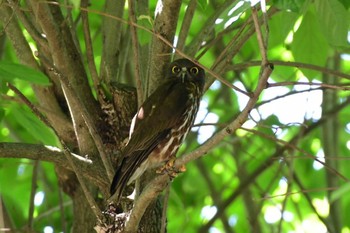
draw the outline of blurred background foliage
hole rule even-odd
[[[349,0],[324,0],[320,1],[298,0],[267,0],[267,17],[268,29],[262,24],[263,35],[268,38],[267,54],[270,61],[275,64],[275,68],[259,101],[242,127],[219,143],[202,158],[187,165],[187,170],[172,182],[167,212],[168,222],[168,232],[262,232],[350,233],[350,223],[347,218],[350,211],[349,183],[350,115],[349,77],[350,65],[349,28]],[[227,46],[246,23],[251,21],[251,3],[247,1],[198,0],[190,29],[186,38],[185,54],[190,54],[209,70],[224,49],[239,49],[221,74],[224,79],[245,91],[253,91],[257,83],[261,56],[255,33],[249,36],[237,39],[231,47]],[[53,164],[25,159],[0,158],[0,193],[2,202],[0,216],[7,212],[17,229],[26,229],[30,204],[30,189],[36,188],[33,230],[37,232],[68,232],[73,220],[72,202],[59,188]],[[49,80],[42,73],[21,64],[3,29],[8,25],[2,22],[0,38],[1,53],[0,70],[1,93],[0,106],[0,142],[18,142],[58,146],[58,141],[51,129],[47,128],[16,96],[5,84],[9,81],[37,106],[40,102],[33,93],[33,85],[50,85]],[[248,97],[231,89],[219,81],[214,81],[204,95],[195,125],[178,155],[190,153],[237,116],[247,103]],[[101,35],[102,18],[110,16],[103,12],[105,1],[91,1],[88,11],[95,63],[99,71],[103,45]],[[82,54],[86,53],[80,16],[79,1],[59,2],[66,17],[73,17],[76,36]],[[149,1],[149,12],[138,16],[138,24],[151,30],[157,1]],[[149,45],[151,36],[150,32],[138,28],[139,46]],[[199,50],[191,54],[191,46],[203,29],[208,30]],[[192,1],[184,0],[180,11],[176,39],[179,34],[187,8]],[[132,75],[126,75],[113,81],[125,83],[135,83]],[[34,52],[36,44],[23,28],[24,35]],[[126,3],[124,15],[125,20],[129,17]],[[0,1],[3,6],[13,1]],[[128,74],[134,74],[130,65]],[[243,35],[247,35],[248,29],[244,29]],[[37,177],[33,181],[33,169]],[[260,2],[255,6],[260,9]],[[123,27],[127,28],[126,20]]]

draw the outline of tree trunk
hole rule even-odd
[[[106,1],[105,10],[108,16],[103,17],[103,28],[102,35],[104,43],[101,62],[101,77],[92,77],[97,98],[95,99],[89,83],[87,72],[82,61],[87,59],[82,55],[76,30],[81,24],[88,30],[88,18],[85,11],[81,11],[83,17],[74,22],[70,7],[57,6],[56,2],[48,2],[44,3],[33,0],[28,0],[20,6],[25,10],[18,10],[18,2],[12,1],[0,5],[0,14],[7,36],[12,42],[20,62],[45,73],[52,82],[52,86],[48,87],[34,86],[34,90],[39,102],[38,109],[44,114],[46,119],[57,134],[64,148],[65,153],[75,152],[93,163],[81,166],[76,160],[73,165],[69,162],[65,165],[58,161],[56,168],[56,173],[63,191],[72,198],[74,215],[72,232],[91,232],[97,222],[96,214],[102,216],[100,210],[93,212],[91,200],[87,201],[89,195],[102,211],[106,208],[109,195],[110,174],[108,170],[108,163],[112,162],[114,169],[118,164],[120,156],[119,152],[127,137],[131,120],[137,108],[136,89],[115,82],[117,76],[120,80],[132,84],[134,72],[131,59],[122,60],[130,56],[132,50],[124,50],[125,42],[120,38],[129,34],[130,26],[110,16],[123,18],[125,1]],[[158,199],[146,211],[138,232],[159,232],[162,208]],[[173,40],[177,20],[173,19],[166,29],[160,28],[162,34],[169,40]],[[35,58],[20,27],[21,22],[37,46],[37,57]],[[96,75],[92,47],[87,49],[89,67],[92,76]],[[89,170],[99,171],[95,178],[91,179],[93,175],[83,174]],[[166,45],[156,53],[169,52],[171,48]],[[85,33],[85,43],[91,42],[90,33]],[[82,0],[82,6],[87,7],[87,1]],[[84,189],[80,182],[84,182],[88,192]],[[181,3],[169,1],[179,7]],[[154,85],[152,79],[149,85]],[[160,43],[154,40],[153,44]],[[142,65],[147,68],[147,63]],[[158,19],[157,24],[161,23]]]

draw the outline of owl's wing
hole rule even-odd
[[[176,79],[172,79],[162,85],[144,102],[135,116],[129,141],[123,151],[124,157],[121,164],[117,170],[110,188],[111,196],[116,192],[118,202],[122,193],[122,192],[128,181],[137,169],[148,157],[153,150],[167,135],[177,122],[183,115],[185,113],[189,98],[189,93],[188,93],[184,83]]]
[[[164,133],[159,135],[154,141],[152,145],[150,145],[147,149],[134,151],[129,154],[130,155],[124,157],[121,164],[116,171],[112,183],[110,187],[110,193],[112,196],[115,192],[116,199],[114,199],[118,202],[122,195],[122,190],[123,192],[124,187],[126,187],[129,181],[129,180],[140,166],[147,158],[149,155],[158,144],[158,142],[162,140],[161,139],[165,137],[168,132],[164,130]]]
[[[134,121],[134,126],[128,143],[123,151],[124,156],[128,156],[131,152],[139,150],[145,150],[161,139],[160,136],[164,134],[164,132],[174,127],[174,126],[183,115],[185,113],[189,98],[189,94],[184,84],[178,79],[172,79],[162,85],[144,102],[135,116]]]

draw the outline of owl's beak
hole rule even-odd
[[[185,79],[185,77],[187,74],[187,68],[186,67],[182,67],[180,75],[183,83],[184,83]]]

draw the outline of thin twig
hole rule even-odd
[[[230,82],[223,78],[215,72],[210,69],[209,69],[198,63],[197,63],[192,59],[193,62],[197,65],[204,69],[205,71],[216,79],[220,81],[222,83],[228,87],[232,89],[249,97],[251,97],[250,93],[247,92],[230,83]],[[175,51],[180,54],[182,56],[186,58],[191,60],[191,58],[181,52],[177,50]]]
[[[12,20],[15,16],[16,15],[15,12],[16,12],[18,7],[19,7],[19,3],[17,4],[12,4],[11,6],[13,10],[10,16],[9,17],[7,22],[4,21],[4,19],[2,19],[3,23],[1,33],[0,31],[0,36],[2,36],[5,31],[10,24]],[[3,0],[0,4],[4,4]]]
[[[265,36],[264,43],[266,47],[266,49],[267,49],[269,37],[268,34],[269,36],[269,29],[268,20],[268,16],[266,8],[266,2],[265,0],[261,0],[260,3],[260,5],[263,16],[262,16],[264,28],[265,28],[266,35]]]
[[[326,165],[327,164],[316,157],[304,150],[293,144],[291,144],[285,141],[274,137],[270,135],[267,135],[259,131],[252,129],[241,127],[241,129],[255,134],[279,143],[280,143],[285,146],[293,149],[299,152],[309,158],[316,161],[321,164],[328,170],[335,175],[336,175],[343,179],[344,181],[349,182],[349,179],[340,173],[340,172],[333,168]]]
[[[75,173],[87,200],[91,207],[97,219],[101,224],[102,222],[102,216],[101,211],[98,206],[88,189],[86,185],[83,177],[76,166],[72,158],[70,151],[68,147],[63,140],[59,137],[58,136],[57,132],[53,126],[52,128],[52,126],[48,120],[30,101],[14,86],[12,84],[8,83],[8,87],[22,99],[23,101],[39,119],[54,131],[54,132],[57,136],[64,150],[63,151],[72,168]]]
[[[321,156],[315,156],[311,159],[313,160],[314,160],[314,158],[322,160],[324,159],[325,160],[333,160],[346,161],[350,161],[350,157],[348,156],[338,156],[330,158],[325,157]],[[311,158],[303,156],[286,156],[285,155],[284,160],[293,160],[298,159],[298,160],[302,159],[306,159],[308,160]],[[280,160],[280,158],[276,158],[276,160]]]
[[[309,192],[301,192],[305,197],[310,207],[316,215],[317,215],[321,222],[323,222],[327,228],[327,229],[331,229],[332,228],[328,225],[331,224],[325,218],[320,215],[312,201],[314,199],[310,197]],[[301,182],[301,181],[296,173],[293,173],[293,179],[296,185],[299,186],[300,190],[306,190],[306,189]]]
[[[34,214],[35,206],[34,201],[37,187],[38,169],[39,161],[37,160],[36,159],[33,163],[32,179],[31,188],[30,198],[28,220],[28,229],[32,230],[34,221]]]
[[[277,100],[294,95],[296,95],[307,92],[312,92],[322,90],[322,88],[312,88],[314,89],[309,89],[298,91],[291,91],[283,95],[280,95],[270,99],[262,101],[258,103],[256,103],[258,104],[254,107],[257,108],[268,103],[270,103]]]
[[[141,106],[144,97],[143,92],[141,77],[140,61],[139,50],[139,45],[138,40],[136,27],[132,26],[131,25],[130,31],[131,29],[131,34],[133,47],[133,51],[135,68],[135,78],[137,94],[138,102],[138,106]],[[129,17],[132,25],[137,25],[136,20],[137,20],[135,14],[134,1],[130,0],[128,0],[129,12]]]
[[[178,39],[177,44],[176,46],[178,50],[184,51],[184,49],[186,41],[191,24],[196,8],[197,4],[197,0],[191,0],[187,6],[187,7],[184,18],[183,17],[181,28],[180,30]]]
[[[211,178],[209,173],[208,172],[207,168],[204,163],[203,160],[197,160],[196,159],[195,164],[197,168],[200,172],[201,176],[205,181],[208,187],[210,194],[211,197],[213,201],[212,205],[215,206],[222,202],[222,194],[221,192],[216,190],[214,182]],[[230,226],[229,225],[228,217],[226,213],[223,213],[221,217],[221,221],[224,228],[225,233],[233,233],[232,227]]]
[[[70,31],[75,32],[76,30],[76,24],[74,22],[72,13],[73,9],[73,3],[72,5],[71,2],[67,0],[64,0],[64,4],[67,5],[71,5],[72,7],[68,8],[67,11],[66,15],[66,19],[68,23],[72,28],[72,30]],[[74,32],[73,37],[77,38],[75,33]]]
[[[88,12],[84,11],[81,11],[82,22],[83,28],[84,39],[86,48],[86,51],[87,61],[90,72],[95,90],[98,90],[99,84],[99,78],[98,73],[96,67],[94,56],[90,31],[89,21],[88,16]],[[87,8],[89,3],[88,2],[90,1],[86,0],[82,0],[81,3],[81,7],[83,8]]]
[[[236,0],[232,0],[228,1],[224,1],[221,5],[217,5],[213,6],[215,10],[212,15],[208,17],[206,21],[201,23],[203,26],[200,31],[187,47],[190,48],[185,51],[191,56],[194,56],[197,51],[199,50],[201,45],[203,41],[207,39],[211,33],[212,33],[215,26],[215,23],[218,18],[220,18],[221,14],[232,6],[235,1],[236,3]],[[212,0],[208,2],[212,3]]]
[[[64,208],[63,195],[61,187],[59,187],[58,191],[59,201],[59,205],[60,217],[63,233],[68,231],[67,227],[65,213]]]
[[[251,22],[251,19],[248,19],[248,20],[244,22],[242,26],[240,27],[239,28],[237,32],[231,40],[224,49],[219,55],[216,59],[211,68],[212,69],[214,70],[223,59],[227,56],[228,52],[233,45],[235,45],[235,42],[236,44],[239,37],[240,37],[246,28]]]
[[[36,221],[39,221],[43,219],[46,220],[53,216],[53,214],[61,210],[59,206],[55,206],[48,209],[43,212],[40,212],[38,216],[36,217]],[[73,203],[73,202],[70,198],[70,200],[64,202],[62,205],[63,208],[72,207]],[[70,232],[65,229],[61,228],[63,229],[65,233]],[[62,215],[61,217],[63,217]],[[65,221],[67,221],[66,219]]]
[[[325,67],[320,66],[316,65],[303,63],[299,62],[284,61],[276,60],[272,60],[269,62],[271,62],[276,66],[286,66],[290,67],[301,68],[318,71],[322,73],[332,75],[350,80],[350,75],[336,70],[332,70]],[[227,67],[227,71],[230,70],[241,70],[249,67],[262,65],[261,64],[262,61],[250,61],[250,62],[239,64],[231,65]]]
[[[259,22],[258,17],[257,9],[254,7],[252,7],[252,15],[254,23],[256,33],[261,55],[262,59],[262,63],[260,64],[264,65],[268,63],[267,54],[267,43],[266,45],[261,31]],[[265,36],[268,37],[268,35]]]
[[[303,85],[314,86],[318,86],[330,89],[346,90],[350,90],[350,86],[349,84],[346,86],[332,85],[323,83],[305,82],[297,82],[290,81],[286,82],[270,83],[268,83],[267,88],[274,87],[284,86],[297,85]],[[310,89],[310,91],[312,90],[314,89]]]
[[[297,194],[306,193],[317,192],[329,190],[334,191],[339,189],[339,187],[323,187],[325,188],[320,188],[304,189],[297,191],[288,191],[282,194],[279,194],[263,197],[256,200],[266,200],[276,198],[278,197],[289,196]]]
[[[48,50],[48,45],[47,41],[42,35],[36,28],[31,20],[24,14],[22,9],[19,8],[19,5],[20,1],[18,1],[8,0],[9,4],[13,10],[13,13],[16,13],[17,17],[18,17],[25,28],[26,30],[36,42],[37,43],[43,48],[46,50]]]

